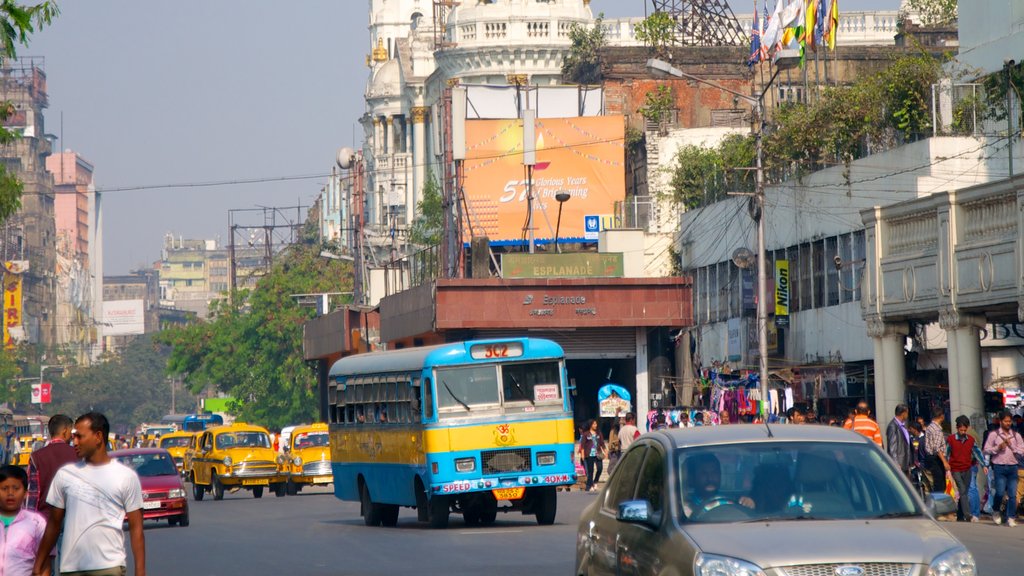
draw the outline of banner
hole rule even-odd
[[[46,404],[51,403],[52,397],[52,384],[48,382],[41,382],[43,383],[32,384],[31,395],[31,403],[36,404]]]
[[[789,264],[788,260],[775,260],[775,307],[776,325],[781,326],[788,326],[790,294],[790,285]]]
[[[623,417],[631,411],[631,394],[624,388],[616,384],[607,384],[598,389],[599,417]]]
[[[534,237],[539,244],[552,242],[557,231],[560,243],[581,242],[586,238],[586,219],[615,214],[615,204],[625,197],[624,136],[624,120],[622,116],[543,118],[536,120],[536,165],[532,176]],[[494,245],[523,245],[529,238],[524,232],[527,220],[527,172],[523,164],[522,119],[501,120],[467,120],[464,191],[469,209],[465,221],[464,237],[487,235]],[[558,193],[567,193],[570,198],[560,204],[555,198]],[[613,222],[605,224],[602,228],[615,227]],[[560,227],[558,221],[560,208],[562,212]]]
[[[14,348],[18,340],[21,340],[24,333],[23,326],[23,283],[21,272],[25,269],[16,261],[4,262],[3,291],[3,334],[4,348],[9,350]]]
[[[130,300],[103,301],[103,320],[105,324],[104,336],[138,335],[145,333],[145,320],[144,301],[140,299]]]

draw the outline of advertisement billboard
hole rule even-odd
[[[132,300],[104,301],[103,306],[104,336],[115,336],[143,334],[145,330],[144,311],[144,303],[142,299]]]
[[[3,340],[5,349],[13,349],[18,341],[24,339],[23,320],[23,283],[22,274],[28,270],[28,261],[8,261],[4,263],[3,280]]]
[[[595,117],[541,118],[536,120],[536,167],[533,171],[533,225],[536,242],[542,244],[552,242],[558,229],[559,243],[580,242],[586,239],[586,217],[612,220],[616,202],[622,201],[625,195],[624,140],[624,120],[622,116],[599,116]],[[468,120],[466,124],[466,159],[464,163],[464,190],[468,206],[464,237],[487,235],[494,245],[521,245],[527,243],[527,172],[523,164],[522,119]],[[570,196],[562,205],[561,224],[557,223],[560,205],[555,195],[564,192]]]

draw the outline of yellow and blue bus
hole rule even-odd
[[[400,507],[416,508],[418,519],[438,528],[447,527],[450,513],[462,513],[466,525],[490,525],[499,510],[535,515],[539,525],[553,524],[557,507],[556,486],[575,484],[574,439],[571,399],[567,383],[563,349],[556,343],[543,339],[514,338],[497,340],[479,340],[356,355],[338,360],[329,371],[330,441],[336,498],[361,502],[361,513],[367,525],[395,526]]]

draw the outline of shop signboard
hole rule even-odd
[[[775,321],[777,326],[788,327],[789,319],[790,283],[789,268],[789,264],[788,260],[775,260]]]
[[[621,115],[592,117],[542,118],[536,119],[536,165],[532,178],[532,223],[535,241],[542,244],[553,240],[558,227],[558,243],[581,242],[588,238],[594,239],[594,231],[609,227],[601,219],[615,213],[615,204],[625,199],[624,120]],[[523,131],[521,118],[498,120],[467,120],[466,125],[466,159],[464,163],[464,188],[470,216],[466,224],[465,237],[485,235],[495,245],[522,245],[527,242],[528,182],[523,162]],[[560,204],[555,198],[558,193],[568,193],[569,199]],[[557,221],[562,210],[560,227]]]
[[[730,318],[727,322],[727,353],[729,362],[739,362],[742,358],[742,339],[741,335],[742,331],[740,318]]]
[[[623,277],[623,255],[619,253],[586,253],[546,254],[509,253],[502,255],[502,277],[507,278],[576,278]]]
[[[622,417],[632,411],[631,406],[631,395],[625,388],[617,384],[610,383],[602,386],[598,391],[599,415],[602,417],[613,417],[618,416]]]
[[[3,336],[4,348],[9,350],[14,348],[18,341],[22,340],[24,336],[23,319],[23,274],[28,271],[28,261],[8,261],[4,263],[3,280]]]

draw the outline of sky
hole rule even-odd
[[[310,205],[324,186],[338,147],[360,145],[362,130],[356,123],[364,110],[363,94],[368,73],[364,57],[369,51],[368,0],[302,0],[290,2],[267,0],[177,0],[173,2],[142,2],[127,0],[66,0],[59,2],[62,12],[52,26],[38,33],[19,55],[44,57],[50,105],[45,112],[46,130],[61,139],[54,149],[74,149],[95,166],[95,183],[103,193],[105,275],[114,275],[149,266],[160,257],[165,234],[187,237],[228,241],[228,209]],[[609,18],[644,15],[644,0],[592,0],[592,10]],[[840,0],[840,10],[897,9],[900,0]],[[267,182],[180,188],[154,188],[169,184],[197,184],[261,179]],[[735,12],[751,12],[752,2],[732,0]],[[118,190],[130,186],[150,189]]]

